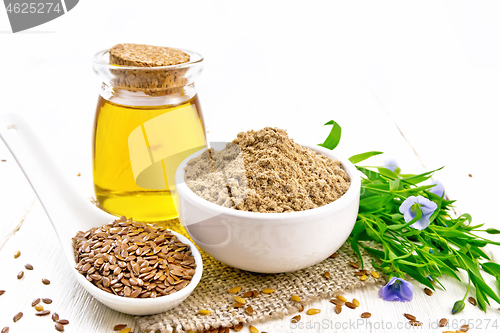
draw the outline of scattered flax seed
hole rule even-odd
[[[232,288],[227,292],[232,293],[237,293],[243,288],[239,287],[235,287],[233,288]]]
[[[24,271],[20,271],[17,275],[17,279],[22,279],[24,275]]]
[[[52,300],[48,298],[42,298],[42,302],[46,304],[51,304],[52,302]]]
[[[59,315],[57,313],[53,313],[52,318],[53,321],[56,322],[59,320]]]
[[[29,270],[33,270],[33,266],[31,264],[27,263],[25,266],[26,269]]]
[[[433,291],[430,289],[426,287],[425,289],[424,287],[424,291],[426,295],[431,296],[433,295]]]
[[[409,325],[416,326],[422,326],[423,324],[422,322],[411,320],[413,321],[408,322],[411,324]]]
[[[119,331],[127,327],[127,325],[125,324],[117,324],[119,325],[115,325],[113,329],[115,331]]]
[[[294,316],[291,320],[292,323],[296,323],[300,321],[301,320],[301,316],[299,315],[295,315],[297,316]]]
[[[20,251],[16,251],[14,255],[14,258],[18,259],[16,258],[20,257],[21,253]]]
[[[345,302],[338,299],[331,299],[330,302],[336,305],[340,305],[341,306],[345,305]]]
[[[66,325],[69,324],[69,321],[65,319],[61,319],[61,320],[56,321],[62,325]]]
[[[41,299],[39,298],[38,298],[34,300],[33,301],[31,304],[32,308],[33,307],[40,303]]]
[[[347,302],[347,299],[341,295],[337,295],[336,298],[341,301],[346,302]]]
[[[242,324],[238,324],[234,326],[234,330],[237,331],[237,332],[242,330],[243,326]]]
[[[366,275],[362,275],[361,277],[360,275],[360,280],[363,281],[364,281],[368,278],[367,277]]]
[[[50,284],[50,280],[49,280],[45,278],[43,278],[42,281],[43,284],[48,285]]]
[[[13,321],[16,322],[22,318],[23,317],[23,313],[21,312],[17,313],[13,318]]]
[[[38,304],[35,306],[35,310],[38,311],[43,311],[44,309],[42,305]]]
[[[55,329],[60,332],[63,332],[64,331],[64,327],[63,325],[59,323],[55,323]]]
[[[253,296],[253,292],[251,291],[247,291],[249,292],[245,292],[243,295],[244,298],[248,298]]]
[[[465,332],[467,332],[469,329],[469,325],[463,325],[460,327],[460,331]]]
[[[4,290],[0,290],[0,296],[4,294],[5,294],[6,291]]]
[[[408,320],[412,321],[416,321],[416,317],[410,314],[405,313],[404,315]]]
[[[253,333],[259,333],[259,330],[253,326],[251,324],[249,327],[250,332]]]
[[[239,308],[244,307],[244,304],[236,302],[234,304],[233,302],[233,307],[235,308]]]
[[[243,298],[238,296],[234,296],[235,301],[239,303],[244,304],[246,303],[246,300]]]
[[[43,310],[41,311],[36,313],[35,315],[40,316],[44,316],[50,314],[50,311],[48,310]]]
[[[80,177],[81,175],[80,171],[77,175],[77,177]]]
[[[477,304],[477,303],[474,297],[473,298],[472,296],[468,298],[469,303],[473,305],[474,306],[478,305]]]
[[[351,309],[355,309],[357,307],[351,302],[347,302],[346,301],[345,306]]]
[[[297,305],[299,312],[303,312],[304,310],[304,305],[301,303],[297,303]]]
[[[331,275],[330,272],[326,271],[328,272],[324,272],[323,276],[328,279],[332,276]]]
[[[262,293],[267,294],[268,294],[272,293],[276,290],[267,288],[265,289],[264,290],[263,288]]]
[[[442,318],[439,322],[439,327],[445,327],[448,323],[448,319],[444,318]]]
[[[1,333],[9,333],[9,327],[4,327],[1,331]]]
[[[371,317],[371,313],[367,312],[365,312],[361,314],[361,318],[369,318]]]
[[[253,313],[254,312],[252,307],[251,306],[247,306],[246,311],[249,315],[252,315]]]
[[[300,297],[296,295],[292,295],[291,297],[291,301],[292,300],[296,302],[301,302],[301,301]]]
[[[380,277],[379,273],[375,271],[371,271],[371,274],[375,279],[379,279]]]
[[[359,307],[360,306],[360,302],[356,299],[353,299],[352,303],[355,307]]]
[[[308,309],[306,313],[309,315],[315,315],[321,312],[321,310],[319,309]]]
[[[200,310],[197,312],[201,315],[207,315],[211,313],[211,311],[209,310]]]
[[[472,177],[472,174],[468,174],[469,177]]]
[[[359,264],[358,264],[354,262],[350,262],[350,266],[354,268],[359,269],[360,268]]]
[[[330,254],[330,258],[336,258],[340,255],[336,252],[331,255]]]
[[[125,328],[123,329],[118,333],[130,333],[131,328]]]
[[[259,294],[257,290],[254,290],[252,291],[253,295],[254,298],[258,296]]]
[[[342,310],[342,306],[340,304],[336,304],[335,308],[335,312],[336,314],[340,314]]]

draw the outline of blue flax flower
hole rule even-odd
[[[404,218],[407,223],[414,219],[417,214],[417,207],[419,207],[422,213],[422,217],[414,223],[409,226],[419,230],[425,229],[430,223],[430,217],[434,212],[437,208],[437,204],[434,202],[422,196],[410,196],[400,205],[399,211],[404,214]]]
[[[413,298],[414,288],[412,284],[400,278],[392,277],[390,281],[383,287],[379,291],[379,297],[387,301],[397,301],[404,302],[411,301]]]
[[[384,161],[384,167],[392,171],[397,173],[397,170],[395,169],[400,169],[398,164],[395,158],[389,158]]]
[[[440,197],[442,197],[445,191],[444,192],[444,187],[441,182],[440,182],[436,180],[431,182],[433,183],[432,184],[437,186],[435,186],[429,189],[429,192],[433,193]]]

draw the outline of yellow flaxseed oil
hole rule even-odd
[[[93,170],[96,198],[102,208],[108,212],[117,216],[124,216],[140,221],[164,221],[178,217],[171,188],[173,183],[173,176],[180,162],[196,151],[205,147],[206,143],[203,119],[197,95],[178,105],[146,106],[131,106],[116,104],[99,96],[94,127],[93,158]]]

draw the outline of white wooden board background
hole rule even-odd
[[[284,127],[297,142],[318,143],[325,138],[330,129],[321,125],[332,118],[343,126],[343,138],[338,150],[346,155],[372,150],[380,150],[397,159],[405,172],[419,172],[446,165],[436,176],[444,183],[450,197],[458,200],[459,211],[472,213],[475,222],[499,228],[500,220],[496,211],[500,179],[496,174],[500,133],[497,128],[500,108],[500,38],[499,3],[494,1],[421,1],[417,3],[400,1],[314,2],[254,2],[246,4],[227,1],[177,3],[171,2],[154,2],[152,11],[136,1],[83,1],[67,15],[25,33],[10,35],[6,15],[0,9],[0,62],[2,69],[0,84],[1,110],[18,112],[27,118],[62,169],[87,196],[93,194],[90,155],[91,130],[99,82],[91,71],[90,58],[95,52],[120,42],[134,42],[177,46],[198,51],[206,57],[205,69],[197,84],[211,140],[229,140],[240,131],[270,126]],[[12,332],[55,332],[51,318],[36,318],[30,302],[37,297],[50,297],[55,301],[47,308],[70,320],[65,332],[110,332],[116,323],[128,323],[138,332],[132,317],[109,310],[80,289],[69,273],[50,223],[17,165],[4,146],[0,146],[0,177],[0,289],[8,290],[0,299],[0,328],[9,325]],[[396,332],[415,331],[398,328],[405,312],[414,314],[427,326],[443,317],[481,324],[483,333],[496,331],[492,324],[500,325],[500,312],[495,301],[486,314],[470,306],[454,318],[449,313],[454,302],[462,298],[467,286],[448,279],[442,279],[447,289],[428,298],[416,283],[415,299],[410,303],[391,303],[380,300],[374,286],[346,294],[361,301],[361,308],[336,315],[327,300],[311,306],[324,310],[317,316],[302,315],[302,322],[316,323],[312,329],[290,327],[289,318],[255,325],[263,332]],[[372,313],[372,328],[358,324],[360,314],[366,310]],[[36,268],[19,281],[15,277],[27,261]],[[11,317],[22,310],[26,316],[14,325]],[[47,287],[39,280],[48,277],[52,283]],[[21,249],[21,258],[13,259],[13,253]],[[324,327],[324,320],[333,321],[333,326]],[[492,254],[500,263],[500,251]],[[424,329],[420,331],[439,332],[444,330]]]

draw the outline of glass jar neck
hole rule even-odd
[[[105,83],[102,83],[100,93],[101,97],[115,104],[135,106],[149,106],[172,105],[179,105],[184,103],[192,98],[196,95],[196,91],[194,83],[187,84],[187,85],[180,87],[158,91],[157,95],[153,96],[142,91],[133,91],[121,88],[113,87]]]

